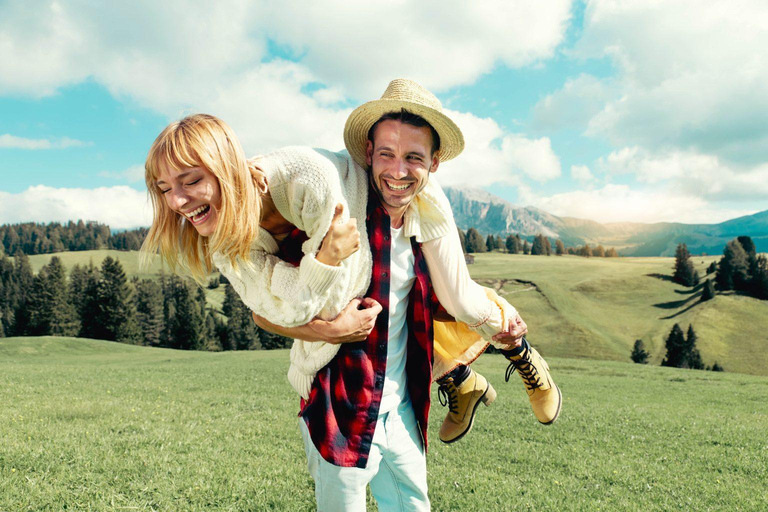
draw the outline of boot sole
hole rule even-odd
[[[470,432],[473,426],[477,408],[481,402],[488,406],[496,399],[497,393],[489,381],[488,386],[486,390],[480,398],[474,405],[469,424],[466,430],[453,439],[447,441],[440,439],[444,444],[450,444],[460,440],[467,434]]]
[[[557,389],[558,395],[558,403],[557,410],[555,414],[553,419],[548,422],[539,422],[543,425],[550,425],[554,423],[559,417],[561,411],[562,403],[562,394],[558,386],[556,384],[555,387]]]

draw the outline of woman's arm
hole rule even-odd
[[[505,301],[505,309],[503,313],[497,304],[489,299],[483,288],[472,280],[468,272],[457,229],[451,218],[451,228],[445,236],[426,242],[421,246],[429,268],[432,284],[439,301],[449,314],[468,325],[486,338],[492,338],[513,329],[512,336],[501,336],[498,342],[514,344],[522,335],[516,319],[520,317],[515,309]]]

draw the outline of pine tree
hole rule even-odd
[[[100,278],[94,290],[88,290],[87,310],[83,319],[83,325],[89,336],[98,339],[135,343],[139,341],[140,335],[135,319],[135,314],[131,289],[119,260],[108,256],[103,261],[101,267]]]
[[[459,236],[461,246],[464,253],[465,254],[468,252],[466,248],[466,236],[464,232],[461,229],[457,228]]]
[[[493,252],[496,246],[494,237],[491,233],[486,237],[486,241],[485,241],[487,252]]]
[[[697,336],[691,324],[690,323],[686,339],[685,350],[683,367],[694,369],[705,369],[699,350],[696,346]]]
[[[50,328],[50,334],[54,336],[76,336],[80,329],[80,320],[71,295],[66,276],[66,271],[60,258],[55,256],[50,259],[46,273],[48,282],[47,287],[51,290],[50,299],[51,300],[49,324]]]
[[[524,240],[522,252],[527,255],[530,254],[531,250],[531,246],[529,244],[527,240],[525,242]]]
[[[564,255],[566,251],[565,248],[563,241],[557,238],[555,246],[556,256],[560,256]]]
[[[593,256],[602,258],[606,256],[606,253],[604,248],[602,245],[598,245],[593,252]]]
[[[645,349],[643,341],[641,339],[637,339],[634,344],[631,356],[632,361],[639,364],[647,364],[649,356],[648,352]]]
[[[712,280],[708,279],[707,280],[702,290],[701,300],[702,302],[710,300],[714,298],[715,294],[715,289]]]
[[[170,332],[173,348],[185,350],[194,350],[203,348],[204,344],[205,325],[200,313],[199,305],[193,296],[191,285],[179,278],[174,278],[171,290],[175,314],[172,321]]]
[[[608,249],[606,253],[606,257],[618,257],[618,254],[615,248],[612,247]]]
[[[682,330],[676,322],[671,330],[665,343],[667,352],[665,357],[661,364],[662,366],[677,367],[681,367],[685,359],[686,341]]]
[[[530,255],[540,255],[545,254],[543,243],[543,238],[541,234],[537,234],[534,238],[530,248]]]
[[[469,228],[467,235],[467,253],[483,253],[487,251],[485,243],[482,237],[478,231],[474,228]]]
[[[506,239],[505,244],[508,253],[513,254],[517,254],[518,250],[515,237],[511,234],[509,234]]]
[[[768,259],[763,255],[759,255],[756,259],[755,273],[752,275],[751,286],[751,294],[758,299],[768,300]]]
[[[724,368],[717,362],[715,362],[712,367],[712,371],[717,372],[724,372]]]
[[[749,282],[749,268],[748,257],[741,244],[735,239],[727,243],[720,261],[716,275],[716,281],[717,285],[720,290],[744,290]]]
[[[691,260],[691,256],[687,248],[686,244],[682,243],[676,247],[674,274],[673,275],[674,281],[685,286],[694,286],[696,280],[694,275],[695,271]]]
[[[13,318],[13,335],[20,336],[24,335],[28,332],[29,314],[27,307],[27,296],[31,289],[34,278],[28,256],[19,249],[14,258],[14,268],[15,294]]]
[[[712,261],[710,265],[707,267],[706,274],[708,275],[713,273],[716,272],[717,268],[717,263],[714,261]]]
[[[224,314],[228,317],[227,328],[228,346],[234,350],[243,350],[261,348],[261,341],[257,331],[257,327],[253,321],[250,310],[244,305],[237,294],[231,286],[227,285],[225,289],[225,297],[222,309]]]
[[[142,344],[149,346],[160,346],[162,341],[162,334],[164,329],[163,306],[163,296],[160,284],[154,279],[134,280],[134,286],[136,293],[134,297],[138,323],[140,327],[141,333]]]

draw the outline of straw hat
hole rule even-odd
[[[391,82],[380,99],[368,102],[355,109],[347,120],[344,131],[345,146],[352,157],[361,166],[366,167],[366,145],[370,128],[379,120],[382,115],[404,109],[425,119],[436,131],[440,138],[440,161],[447,161],[459,155],[464,148],[464,139],[461,131],[456,124],[443,113],[440,101],[429,91],[414,81],[405,79],[396,79]]]

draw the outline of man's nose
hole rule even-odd
[[[394,179],[401,179],[407,177],[408,175],[407,163],[401,159],[397,163],[394,167],[392,174]]]

